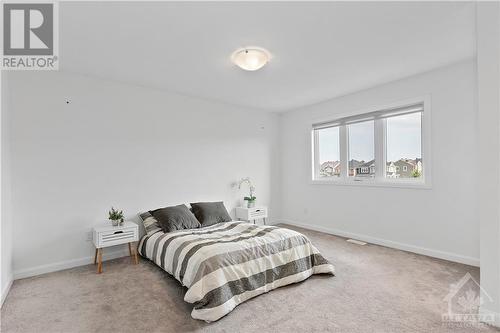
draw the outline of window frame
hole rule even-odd
[[[333,117],[318,119],[312,122],[308,128],[311,138],[311,148],[309,152],[311,159],[311,167],[309,175],[310,184],[320,184],[358,186],[391,187],[409,188],[428,189],[432,188],[431,175],[432,168],[431,153],[431,119],[432,115],[431,104],[431,95],[424,96],[372,107],[359,111],[355,111],[337,115]],[[386,152],[387,148],[386,137],[387,131],[385,117],[375,117],[374,126],[374,142],[375,164],[382,167],[375,167],[375,176],[372,178],[361,179],[354,177],[349,177],[348,146],[347,124],[338,123],[339,131],[340,156],[341,170],[340,177],[332,177],[328,179],[319,179],[315,177],[319,172],[319,163],[316,163],[316,158],[319,158],[318,154],[319,150],[317,131],[314,130],[316,124],[331,122],[334,123],[344,118],[355,117],[361,117],[366,114],[372,114],[379,111],[383,114],[384,110],[390,111],[392,109],[415,105],[417,104],[423,104],[421,124],[421,156],[423,163],[423,171],[420,179],[390,178],[386,177]]]

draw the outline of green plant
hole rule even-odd
[[[118,221],[123,222],[124,220],[124,215],[122,210],[118,211],[119,210],[116,210],[112,207],[110,211],[109,212],[109,220],[114,221]]]
[[[254,196],[250,196],[252,197],[245,196],[244,199],[246,201],[255,201],[256,199],[256,197]]]
[[[417,169],[416,169],[412,172],[411,176],[415,178],[419,178],[421,176],[421,172]]]

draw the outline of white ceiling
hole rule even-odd
[[[283,111],[314,103],[449,64],[474,56],[474,4],[462,2],[335,2],[253,2],[182,3],[138,2],[60,2],[60,49],[61,69],[94,76],[173,91],[189,95],[272,111]],[[245,72],[230,63],[230,55],[236,48],[250,45],[265,47],[274,55],[272,61],[260,71]]]

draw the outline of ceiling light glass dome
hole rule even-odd
[[[258,47],[247,47],[236,50],[232,55],[231,58],[234,63],[241,68],[248,71],[253,71],[257,70],[261,68],[268,63],[271,57],[270,53],[266,50],[262,48]]]

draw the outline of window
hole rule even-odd
[[[357,178],[364,177],[373,177],[375,168],[374,153],[374,121],[372,120],[347,125],[348,135],[349,172],[348,176]]]
[[[316,145],[317,149],[317,160],[316,164],[317,168],[316,173],[316,178],[323,178],[340,177],[340,164],[339,141],[339,127],[328,127],[330,128],[319,129],[316,131],[317,141]]]
[[[428,141],[424,135],[424,126],[428,127],[428,115],[431,109],[426,107],[426,102],[419,102],[401,106],[388,108],[368,113],[341,118],[331,121],[313,124],[313,180],[345,184],[394,184],[429,185],[430,172],[424,166],[423,148],[428,146]]]
[[[391,178],[420,178],[422,174],[422,160],[421,147],[422,143],[421,136],[422,130],[421,126],[422,120],[422,112],[413,113],[388,117],[386,121],[386,129],[387,135],[386,139],[387,155],[386,163],[402,164],[402,173],[386,173],[386,177]]]

